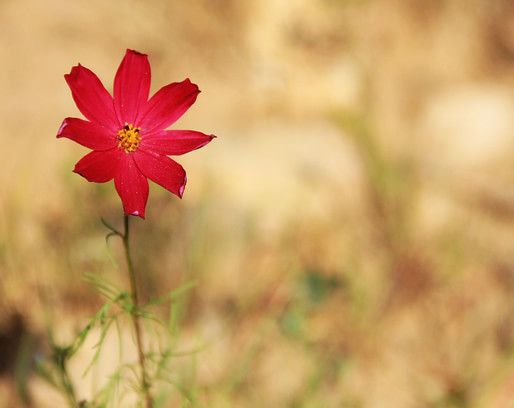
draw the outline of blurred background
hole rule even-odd
[[[199,350],[171,361],[174,380],[191,395],[189,404],[176,389],[168,391],[169,406],[314,408],[337,407],[514,407],[514,2],[507,0],[271,0],[113,1],[1,0],[0,87],[3,97],[0,106],[2,158],[0,185],[0,407],[18,407],[30,399],[35,407],[65,407],[63,398],[19,361],[27,358],[26,347],[44,357],[49,327],[57,341],[69,342],[105,301],[83,277],[90,272],[128,288],[118,241],[106,248],[100,216],[121,227],[121,204],[112,184],[92,185],[70,171],[87,150],[67,140],[54,139],[63,117],[79,115],[63,77],[77,61],[94,71],[111,91],[114,74],[127,47],[149,54],[152,70],[152,90],[188,77],[203,90],[196,103],[173,128],[198,130],[219,135],[209,146],[177,159],[188,171],[188,185],[182,201],[153,184],[145,221],[133,219],[133,248],[144,300],[193,281],[197,284],[175,304],[177,350]],[[71,362],[70,369],[79,397],[87,399],[105,382],[118,363],[115,335],[90,376],[81,376],[93,352],[94,340]],[[129,355],[132,341],[128,324],[124,333]]]

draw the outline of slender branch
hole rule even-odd
[[[150,385],[147,376],[145,360],[145,355],[143,349],[141,326],[139,316],[139,298],[137,288],[137,284],[135,272],[131,257],[130,248],[130,220],[128,215],[124,215],[124,234],[120,234],[117,230],[110,228],[115,234],[118,233],[122,239],[125,252],[125,256],[130,279],[132,302],[133,300],[134,307],[132,311],[132,319],[136,336],[137,349],[141,374],[141,385],[146,404],[146,408],[153,408],[153,402],[150,390]]]
[[[77,407],[77,399],[74,387],[69,375],[67,368],[67,361],[69,357],[69,348],[64,349],[56,346],[52,344],[52,347],[54,347],[54,354],[53,358],[58,370],[60,384],[65,394],[71,408]]]
[[[109,232],[105,237],[106,244],[108,245],[109,243],[109,239],[114,236],[118,236],[122,238],[123,240],[123,235],[116,232]]]
[[[114,227],[109,223],[102,217],[101,216],[101,221],[104,226],[111,231],[114,235],[118,235],[121,237],[124,235],[119,230]]]

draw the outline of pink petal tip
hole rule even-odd
[[[62,137],[62,133],[68,124],[67,125],[67,120],[65,119],[60,126],[57,133],[56,137],[58,138]]]
[[[179,189],[179,198],[183,199],[182,198],[185,190],[185,188],[187,181],[187,176],[184,177],[184,182],[180,188]]]

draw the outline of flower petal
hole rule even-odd
[[[116,112],[122,124],[134,124],[135,122],[139,107],[143,107],[148,100],[151,77],[151,70],[147,55],[128,49],[117,71],[114,81],[114,104]]]
[[[173,193],[182,198],[186,182],[187,182],[185,171],[182,166],[166,156],[160,155],[153,152],[139,149],[134,155],[137,165],[144,175],[156,183]]]
[[[207,135],[198,131],[186,130],[169,130],[167,131],[160,131],[152,134],[142,135],[141,143],[141,147],[147,150],[150,150],[163,155],[181,155],[200,148],[206,145],[217,136],[211,135]]]
[[[120,160],[124,153],[115,147],[114,149],[103,151],[93,151],[85,156],[75,165],[74,172],[79,174],[91,182],[104,183],[114,178],[118,171],[118,167]]]
[[[144,219],[145,215],[145,210],[149,192],[148,182],[145,176],[141,173],[134,160],[133,154],[125,154],[124,152],[120,165],[119,171],[114,180],[116,189],[122,201],[125,214],[130,215],[138,216]]]
[[[105,128],[92,122],[91,122],[76,118],[66,118],[61,125],[57,134],[57,138],[65,137],[93,150],[107,150],[116,146],[116,137]]]
[[[189,78],[179,83],[174,83],[164,86],[152,96],[141,113],[138,120],[138,125],[147,132],[150,132],[157,129],[165,129],[179,119],[195,101],[200,91],[197,85],[191,83]]]
[[[120,126],[115,114],[113,100],[111,96],[94,73],[88,69],[80,65],[74,66],[69,74],[64,75],[66,81],[71,89],[73,98],[77,106],[84,116],[91,121],[103,126],[112,131],[116,131]]]

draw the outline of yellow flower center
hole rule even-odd
[[[119,140],[118,147],[128,153],[134,152],[138,147],[141,140],[140,132],[140,128],[135,127],[131,124],[126,124],[122,129],[118,131],[117,139]]]

